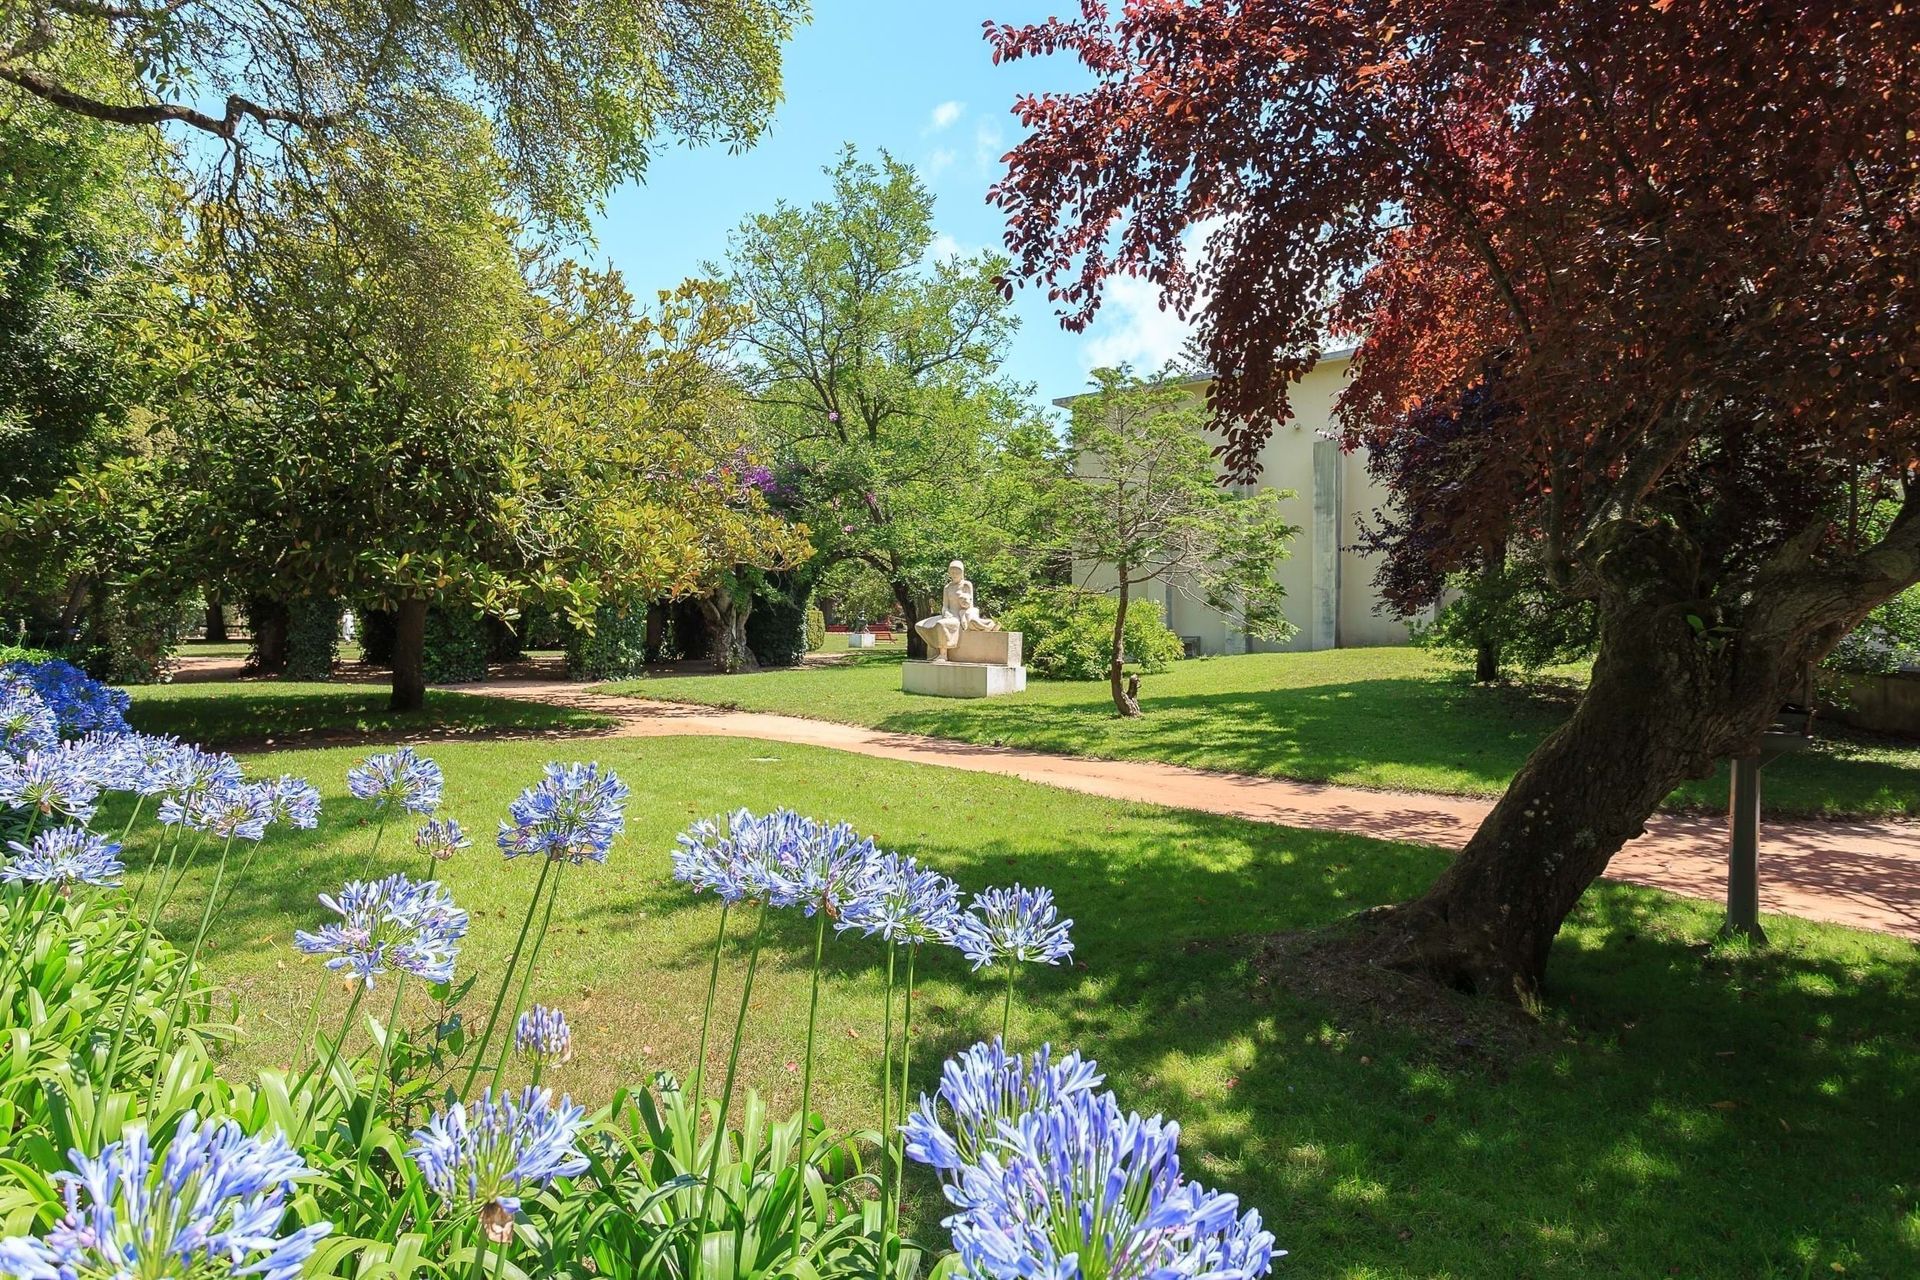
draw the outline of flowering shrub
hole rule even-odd
[[[406,748],[370,757],[349,771],[348,793],[375,816],[366,874],[319,898],[314,920],[289,940],[351,989],[344,1020],[331,1036],[305,1028],[294,1066],[236,1085],[214,1075],[209,1045],[227,1036],[195,971],[213,920],[247,884],[254,852],[278,828],[315,826],[321,798],[299,777],[251,779],[234,758],[125,729],[118,699],[63,672],[31,671],[0,680],[0,801],[25,827],[0,870],[0,1000],[27,1047],[0,1061],[0,1158],[20,1185],[0,1191],[0,1276],[34,1280],[526,1276],[639,1280],[915,1279],[927,1258],[899,1229],[900,1172],[909,1157],[932,1165],[947,1193],[955,1251],[931,1268],[936,1276],[1250,1280],[1265,1273],[1274,1251],[1257,1215],[1181,1176],[1175,1124],[1124,1113],[1090,1061],[1041,1048],[1025,1060],[1005,1049],[1018,968],[1071,955],[1070,927],[1046,890],[1015,885],[964,897],[955,881],[852,830],[787,811],[733,813],[693,824],[671,855],[676,880],[721,903],[697,1057],[688,1087],[665,1073],[593,1114],[541,1083],[576,1050],[565,1011],[527,1001],[562,887],[608,861],[625,826],[626,785],[595,763],[552,764],[510,804],[496,840],[501,876],[538,867],[514,948],[477,1037],[450,1011],[475,980],[456,983],[469,917],[433,873],[472,844],[452,819],[434,817],[445,785],[438,766]],[[835,1137],[810,1109],[823,955],[849,933],[881,944],[886,980],[879,1128]],[[756,973],[776,912],[812,921],[813,970],[800,1111],[782,1120],[736,1083]],[[924,947],[952,948],[1006,976],[1001,1036],[948,1062],[937,1092],[908,1117],[915,966]],[[737,912],[754,922],[719,1090],[709,1097],[705,1077],[727,937]],[[153,935],[201,850],[219,846],[191,945],[180,951]],[[409,850],[421,876],[374,865],[393,814],[425,817]],[[425,1028],[403,1026],[401,996],[409,982],[428,984],[437,1010]],[[393,1005],[363,1048],[359,1008],[375,989]],[[94,828],[112,796],[131,798],[131,814],[117,833]],[[516,1057],[533,1080],[509,1089],[504,1076]]]

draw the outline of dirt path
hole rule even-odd
[[[824,747],[877,757],[997,774],[1109,798],[1201,811],[1263,822],[1459,848],[1491,807],[1489,800],[1378,791],[1200,770],[1158,762],[1101,760],[970,744],[807,719],[612,696],[554,681],[495,681],[458,689],[574,706],[618,717],[617,736],[644,737],[690,735],[751,738]],[[1920,940],[1920,823],[1775,821],[1762,828],[1761,905],[1769,911],[1871,929]],[[1609,878],[1716,901],[1724,895],[1726,834],[1723,818],[1660,814],[1609,864]]]

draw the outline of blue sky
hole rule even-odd
[[[1063,57],[994,67],[981,31],[983,20],[1018,22],[1076,9],[1070,0],[815,0],[816,16],[786,47],[785,98],[771,128],[752,152],[676,148],[658,153],[646,183],[614,192],[595,228],[603,258],[621,269],[637,292],[668,286],[724,255],[727,235],[746,215],[769,208],[780,197],[799,203],[822,197],[826,186],[821,170],[847,141],[868,153],[882,146],[917,168],[937,199],[935,221],[945,245],[966,250],[1000,246],[1004,223],[983,199],[1002,155],[1020,135],[1009,108],[1018,93],[1079,84],[1076,66]],[[1035,385],[1042,400],[1082,390],[1090,368],[1124,361],[1154,367],[1177,351],[1185,330],[1170,314],[1160,312],[1149,288],[1121,281],[1091,332],[1077,336],[1061,330],[1041,294],[1028,288],[1015,295],[1021,322],[1005,372]]]

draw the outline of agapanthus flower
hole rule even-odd
[[[160,794],[162,798],[155,814],[161,823],[169,825],[179,824],[197,830],[196,824],[205,814],[198,804],[206,795],[245,784],[244,771],[231,754],[210,752],[188,745],[180,745],[171,752],[164,768],[164,777],[155,776],[162,788],[150,794]]]
[[[8,841],[15,855],[0,871],[0,883],[52,885],[68,895],[76,883],[100,887],[117,885],[126,871],[118,856],[121,846],[77,826],[67,825],[42,830],[34,835],[30,844]]]
[[[790,810],[780,809],[766,815],[756,815],[742,807],[719,819],[699,819],[676,839],[676,848],[671,857],[674,878],[698,892],[712,892],[728,903],[769,897],[774,887],[798,861],[800,845],[815,824]]]
[[[389,804],[420,815],[430,815],[440,804],[444,783],[442,771],[435,761],[417,755],[410,746],[402,746],[393,752],[369,757],[348,771],[348,789],[355,798],[375,802],[376,808],[385,809]]]
[[[336,895],[321,895],[318,901],[342,918],[317,930],[295,932],[296,949],[308,954],[328,956],[326,968],[343,972],[372,990],[377,975],[392,969],[434,982],[451,981],[459,943],[468,929],[468,916],[437,881],[415,881],[400,873],[377,881],[351,881]]]
[[[848,823],[830,825],[809,821],[790,856],[773,869],[770,899],[775,906],[800,905],[809,917],[822,910],[832,919],[838,919],[849,904],[862,894],[880,853],[871,839],[859,835]]]
[[[314,829],[318,823],[322,799],[316,788],[305,779],[290,775],[283,775],[270,783],[264,784],[268,789],[271,821],[287,824],[298,829]]]
[[[53,712],[30,682],[22,676],[0,673],[0,754],[23,755],[28,751],[50,749],[58,740],[58,724]]]
[[[134,735],[95,730],[68,745],[78,769],[101,791],[130,791],[134,789],[134,780],[139,767],[139,758],[135,749]]]
[[[1069,936],[1072,919],[1059,920],[1051,891],[1044,888],[1027,889],[1017,884],[1011,887],[992,888],[974,896],[970,909],[956,920],[953,941],[977,970],[992,964],[1022,962],[1056,964],[1074,951]]]
[[[255,781],[197,793],[188,803],[187,826],[191,829],[204,831],[216,839],[258,841],[262,839],[275,811],[275,783]]]
[[[1005,1127],[976,1163],[966,1166],[948,1196],[961,1210],[946,1220],[965,1275],[983,1280],[1188,1280],[1249,1280],[1269,1274],[1276,1250],[1256,1210],[1240,1214],[1237,1197],[1182,1179],[1177,1150],[1178,1124],[1123,1112],[1113,1094],[1082,1093],[1046,1110],[1030,1112]]]
[[[842,930],[858,928],[869,936],[878,935],[887,941],[911,946],[950,941],[959,912],[957,884],[950,878],[920,866],[913,857],[889,853],[875,859],[860,893],[846,905],[837,927]]]
[[[63,745],[48,749],[33,750],[18,758],[0,756],[0,802],[12,807],[33,809],[43,816],[59,815],[85,822],[93,817],[98,790],[79,756]]]
[[[139,733],[124,734],[127,752],[132,764],[130,789],[142,796],[162,795],[170,789],[175,778],[175,762],[181,752],[189,749],[174,736]]]
[[[78,668],[60,658],[42,662],[14,662],[0,668],[0,672],[23,679],[29,682],[55,716],[59,735],[65,738],[76,738],[95,730],[120,733],[129,731],[125,715],[131,698],[123,691],[94,680]]]
[[[977,1044],[949,1059],[943,1066],[940,1084],[931,1098],[924,1094],[903,1128],[907,1156],[929,1165],[949,1180],[961,1169],[976,1162],[1001,1127],[1032,1111],[1048,1109],[1072,1097],[1093,1092],[1104,1080],[1095,1063],[1074,1051],[1055,1061],[1050,1046],[1044,1045],[1029,1056],[1009,1055],[998,1038]]]
[[[465,836],[457,821],[450,819],[429,821],[420,827],[414,837],[415,847],[436,861],[450,860],[457,851],[470,847],[472,841]]]
[[[541,1189],[559,1177],[572,1177],[586,1170],[589,1161],[575,1146],[585,1125],[585,1110],[564,1097],[554,1104],[549,1090],[532,1088],[495,1098],[490,1088],[472,1103],[454,1103],[431,1118],[426,1126],[415,1131],[409,1152],[431,1190],[460,1207],[477,1210],[488,1238],[502,1244],[512,1239],[512,1223],[523,1193]]]
[[[43,1237],[15,1237],[0,1243],[0,1274],[23,1280],[211,1280],[243,1276],[269,1280],[294,1280],[331,1226],[325,1221],[283,1232],[290,1186],[309,1169],[283,1136],[249,1137],[233,1120],[201,1120],[190,1111],[181,1120],[163,1156],[156,1156],[144,1126],[134,1126],[97,1156],[69,1152],[73,1171],[55,1175],[64,1185],[67,1216]]]
[[[572,1054],[570,1028],[562,1010],[534,1004],[516,1020],[514,1040],[515,1053],[524,1058],[549,1063],[565,1063],[571,1060]]]
[[[602,772],[597,764],[546,764],[544,779],[524,790],[510,805],[511,822],[502,820],[496,842],[506,857],[540,855],[577,864],[586,861],[605,863],[612,842],[624,828],[624,803],[630,791],[611,770]]]

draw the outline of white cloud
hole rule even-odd
[[[958,157],[953,148],[937,148],[928,155],[920,166],[923,177],[932,178],[952,167]]]
[[[1132,364],[1140,374],[1153,373],[1179,354],[1194,328],[1191,319],[1182,319],[1170,308],[1162,308],[1159,287],[1143,278],[1122,276],[1111,279],[1105,286],[1101,310],[1082,349],[1082,361],[1086,369]],[[1184,255],[1190,268],[1196,266],[1206,239],[1219,225],[1214,219],[1190,227],[1182,238]],[[1197,299],[1190,314],[1197,314],[1206,299]]]
[[[931,133],[944,131],[959,121],[966,109],[966,103],[956,100],[948,100],[940,103],[932,110],[926,132]]]
[[[1003,132],[997,123],[986,120],[977,122],[974,135],[976,168],[984,175],[998,176],[1001,165],[1001,158],[1007,149]]]

